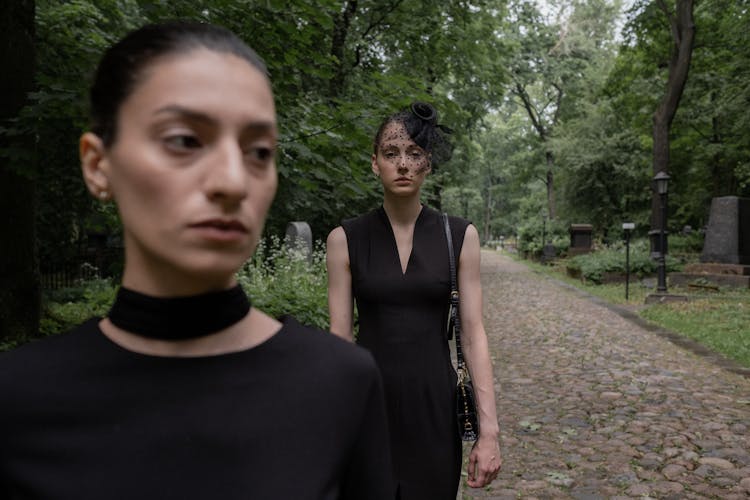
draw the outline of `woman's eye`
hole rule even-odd
[[[172,149],[179,151],[183,151],[195,149],[200,147],[201,145],[200,141],[194,136],[186,134],[178,134],[167,137],[164,141],[166,145]]]
[[[273,150],[268,147],[253,147],[248,150],[245,154],[252,161],[258,163],[266,163],[272,159],[273,155]]]

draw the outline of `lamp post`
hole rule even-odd
[[[666,238],[667,210],[667,204],[668,182],[670,177],[665,171],[660,171],[654,176],[653,180],[660,199],[660,215],[661,219],[659,236],[660,242],[657,283],[657,293],[667,293],[666,274]]]
[[[635,228],[635,224],[631,222],[626,222],[622,224],[623,231],[624,231],[626,246],[626,266],[625,264],[626,271],[625,292],[625,296],[626,302],[629,298],[629,292],[630,258],[630,239],[631,231]]]

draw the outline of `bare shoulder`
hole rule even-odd
[[[337,226],[328,235],[326,243],[328,247],[346,245],[347,240],[345,231],[342,226]]]
[[[336,265],[341,264],[349,265],[349,253],[346,234],[342,226],[338,226],[329,233],[326,243],[326,260],[329,272],[336,270]]]
[[[467,254],[471,255],[474,254],[479,255],[481,246],[478,231],[473,224],[469,224],[466,228],[464,238],[461,254],[462,257]]]
[[[468,240],[472,240],[478,244],[479,242],[479,236],[477,228],[471,223],[469,223],[466,228],[464,237],[465,241]]]

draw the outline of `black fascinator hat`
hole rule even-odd
[[[437,112],[434,107],[429,104],[421,102],[415,102],[410,105],[410,109],[413,114],[420,119],[425,122],[433,124],[437,124]]]
[[[438,113],[433,105],[423,102],[413,102],[409,107],[393,115],[383,122],[375,138],[375,150],[379,144],[383,130],[388,123],[396,122],[403,124],[410,138],[423,149],[430,154],[431,164],[433,168],[451,159],[453,148],[448,137],[452,130],[438,123]]]

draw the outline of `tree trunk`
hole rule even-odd
[[[491,234],[491,221],[493,213],[492,206],[493,201],[492,198],[492,189],[491,178],[488,177],[486,185],[485,205],[484,218],[484,229],[483,234],[484,236],[483,241],[486,242],[490,240],[492,236]]]
[[[669,168],[669,133],[673,119],[676,113],[687,80],[691,59],[695,33],[695,28],[693,16],[693,8],[694,0],[675,0],[675,14],[670,12],[664,0],[657,0],[658,5],[664,12],[669,22],[673,40],[666,91],[653,116],[653,173],[668,172]],[[658,193],[654,189],[652,201],[651,226],[653,230],[661,230],[660,202]]]
[[[556,86],[557,93],[556,98],[556,111],[552,120],[546,127],[543,122],[543,118],[541,114],[535,110],[531,98],[524,87],[519,83],[515,84],[514,92],[521,100],[534,128],[537,132],[542,143],[545,148],[545,157],[547,170],[544,181],[546,186],[547,194],[547,214],[550,220],[554,219],[556,214],[554,190],[554,155],[548,148],[548,139],[558,120],[560,104],[563,97],[563,92],[561,88]]]
[[[27,165],[22,169],[12,168],[9,160],[0,157],[0,258],[0,340],[19,339],[37,334],[39,326],[40,302],[40,286],[35,241],[35,192],[33,178],[33,166]],[[24,105],[27,93],[33,88],[35,67],[34,30],[35,4],[33,0],[0,0],[0,66],[7,77],[0,78],[0,122],[15,117]],[[0,147],[7,147],[8,139],[0,136]]]
[[[348,35],[352,19],[356,13],[358,6],[358,0],[349,0],[344,6],[339,14],[334,21],[331,49],[330,52],[334,59],[334,72],[329,82],[329,98],[333,100],[340,96],[343,91],[346,78],[345,59],[346,42]]]
[[[547,166],[546,178],[545,181],[547,193],[548,217],[550,221],[555,220],[556,214],[554,188],[554,173],[553,169],[554,165],[554,158],[552,152],[548,151],[545,154]]]

